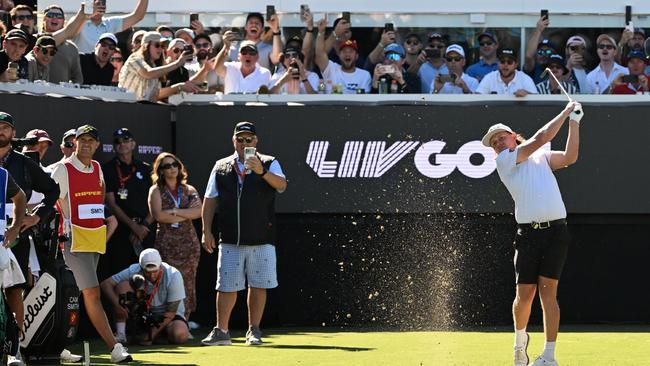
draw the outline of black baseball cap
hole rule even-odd
[[[7,40],[13,40],[15,39],[24,41],[25,43],[29,43],[27,34],[22,30],[17,28],[14,28],[7,32],[4,39]]]
[[[51,36],[47,35],[41,35],[36,41],[35,45],[38,47],[43,48],[48,48],[50,47],[56,49],[57,47],[55,39]]]
[[[83,135],[86,134],[90,135],[90,136],[99,141],[99,132],[94,126],[87,124],[81,126],[77,128],[75,133],[75,137],[78,138]]]
[[[243,122],[239,122],[235,127],[234,131],[234,135],[237,135],[241,133],[250,133],[254,135],[256,135],[256,130],[254,124],[250,122],[244,121]]]
[[[4,123],[9,125],[13,128],[15,128],[14,121],[13,117],[9,114],[5,112],[0,112],[0,123]]]
[[[516,61],[517,61],[517,55],[515,50],[511,48],[504,48],[498,51],[498,58],[500,59],[502,58],[509,57]]]
[[[126,139],[134,139],[134,136],[128,128],[118,128],[113,134],[114,141],[115,140],[119,138]]]

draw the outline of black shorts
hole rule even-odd
[[[565,263],[571,238],[566,224],[560,224],[558,225],[553,225],[545,229],[534,229],[528,225],[519,225],[514,242],[515,255],[514,256],[514,264],[517,284],[538,284],[538,276],[559,280]]]
[[[22,273],[25,279],[25,282],[21,284],[10,287],[13,288],[21,288],[26,289],[28,288],[29,264],[30,245],[29,234],[26,232],[20,234],[18,242],[11,250],[15,257],[20,267]]]

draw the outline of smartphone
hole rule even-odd
[[[8,65],[7,72],[6,70],[7,75],[10,80],[10,81],[14,81],[18,79],[18,72],[19,64],[16,62],[9,62]]]
[[[349,23],[351,23],[351,19],[350,12],[342,12],[342,16],[341,18]]]
[[[301,22],[306,22],[306,16],[305,14],[310,11],[309,7],[307,4],[304,4],[300,5],[300,16]]]
[[[455,74],[440,74],[440,78],[441,82],[445,83],[449,82],[451,83],[455,82],[456,76]]]
[[[625,24],[627,25],[631,22],[632,16],[632,7],[629,5],[628,4],[625,8]]]
[[[190,16],[190,21],[189,28],[192,29],[193,29],[192,24],[193,21],[198,21],[199,19],[199,14],[195,13],[191,13]]]
[[[622,82],[627,83],[638,83],[639,80],[638,75],[624,75],[622,78]]]
[[[380,65],[378,68],[377,72],[380,74],[390,74],[394,72],[394,68],[393,65]]]
[[[384,28],[386,32],[391,31],[391,32],[394,31],[394,24],[392,23],[385,23],[385,28]]]
[[[192,46],[193,45],[185,45],[183,49],[183,53],[189,52],[192,53],[194,52],[194,50]]]
[[[549,15],[548,13],[548,9],[541,9],[540,13],[540,17],[543,18],[548,19]]]
[[[245,160],[251,157],[255,156],[256,150],[256,148],[254,147],[245,147],[244,150],[244,158]],[[253,171],[249,168],[246,168],[246,174],[249,174]]]
[[[240,28],[236,27],[233,27],[228,30],[233,33],[233,40],[235,41],[239,41],[243,40],[242,32],[241,32]]]
[[[276,14],[275,6],[273,5],[267,5],[266,8],[266,21],[272,20],[271,19],[274,14]]]

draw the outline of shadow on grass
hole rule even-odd
[[[358,347],[329,346],[309,345],[270,345],[266,344],[262,348],[292,349],[303,350],[340,350],[344,351],[353,352],[370,351],[375,350],[374,348]]]

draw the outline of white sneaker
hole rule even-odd
[[[525,344],[521,347],[515,347],[514,352],[514,366],[528,366],[529,358],[527,353],[527,349],[530,338],[530,337],[526,332],[526,340]]]
[[[16,355],[8,355],[7,360],[7,366],[25,366],[25,364],[23,361],[19,350]]]
[[[532,366],[559,366],[558,362],[556,360],[550,361],[547,360],[540,355],[537,358],[531,365]]]
[[[112,351],[111,352],[111,362],[115,363],[128,362],[133,361],[131,355],[127,352],[127,348],[125,347],[120,343],[116,343]]]
[[[82,357],[81,355],[72,354],[69,350],[65,349],[61,352],[60,357],[60,361],[62,362],[66,362],[73,363],[81,361]]]

